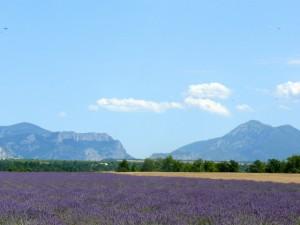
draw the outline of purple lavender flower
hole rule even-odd
[[[300,185],[292,184],[281,184],[245,181],[224,181],[200,179],[149,177],[138,177],[122,175],[90,173],[0,173],[0,224],[45,225],[299,225],[300,219]]]

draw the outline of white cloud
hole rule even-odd
[[[253,112],[254,111],[252,107],[246,104],[239,104],[241,105],[237,105],[236,108],[238,111],[243,112]]]
[[[196,84],[190,85],[187,94],[187,96],[184,101],[187,106],[197,107],[198,109],[224,116],[228,116],[230,115],[230,111],[223,105],[220,103],[212,99],[227,99],[231,94],[231,90],[227,87],[220,83],[214,82],[212,83],[208,83]]]
[[[149,111],[158,113],[161,112],[171,109],[180,109],[184,107],[179,103],[175,102],[160,102],[148,101],[140,99],[128,98],[123,99],[113,98],[102,98],[97,101],[97,107],[101,107],[107,109],[107,110],[125,112],[132,112]],[[98,109],[93,105],[89,107],[91,111],[95,111]]]
[[[229,110],[224,106],[221,104],[210,99],[196,98],[191,97],[187,97],[185,100],[185,103],[189,106],[197,107],[202,110],[217,114],[224,116],[229,116],[230,114]]]
[[[300,59],[292,59],[288,61],[288,64],[291,65],[300,65]]]
[[[225,116],[229,116],[230,112],[224,105],[219,102],[215,101],[215,99],[219,99],[223,100],[227,98],[231,95],[231,90],[223,84],[214,82],[215,83],[206,83],[190,85],[187,92],[186,98],[181,102],[160,102],[144,100],[143,99],[127,98],[119,99],[121,98],[103,98],[99,99],[96,103],[89,106],[88,109],[90,111],[95,112],[102,108],[112,111],[127,112],[153,112],[158,113],[166,111],[172,109],[183,109],[187,107],[195,107],[201,110]]]
[[[231,93],[231,90],[223,84],[214,82],[215,83],[207,83],[191,85],[189,86],[188,95],[188,96],[193,97],[205,99],[225,99],[229,97]]]
[[[276,94],[278,97],[291,98],[296,98],[300,97],[300,82],[294,82],[288,81],[288,82],[281,84],[277,85],[276,90]]]
[[[58,115],[59,118],[63,118],[67,117],[67,113],[62,111],[63,112],[59,112]]]

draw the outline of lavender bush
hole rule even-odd
[[[138,177],[122,175],[87,173],[0,173],[0,224],[7,225],[298,225],[300,220],[300,185],[250,182],[251,181],[223,181],[199,179],[150,177]]]

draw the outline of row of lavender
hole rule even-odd
[[[300,224],[300,185],[249,182],[245,181],[225,181],[179,178],[139,177],[109,174],[83,173],[0,173],[0,224],[7,225],[128,225],[296,225]]]

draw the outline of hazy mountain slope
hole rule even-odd
[[[274,158],[283,159],[293,154],[300,154],[300,131],[288,125],[278,127],[274,127],[263,124],[257,121],[250,121],[239,126],[223,137],[213,139],[205,141],[201,141],[186,145],[170,153],[175,158],[180,159],[191,160],[201,158],[209,160],[228,160],[230,159],[242,161],[250,161],[258,159],[263,160]],[[165,155],[155,154],[152,157],[164,156]]]
[[[90,160],[113,159],[124,159],[133,158],[127,154],[120,141],[114,139],[108,135],[103,133],[86,133],[64,132],[52,132],[29,123],[21,123],[10,126],[4,126],[0,127],[0,158],[13,158],[48,159],[80,160]]]

